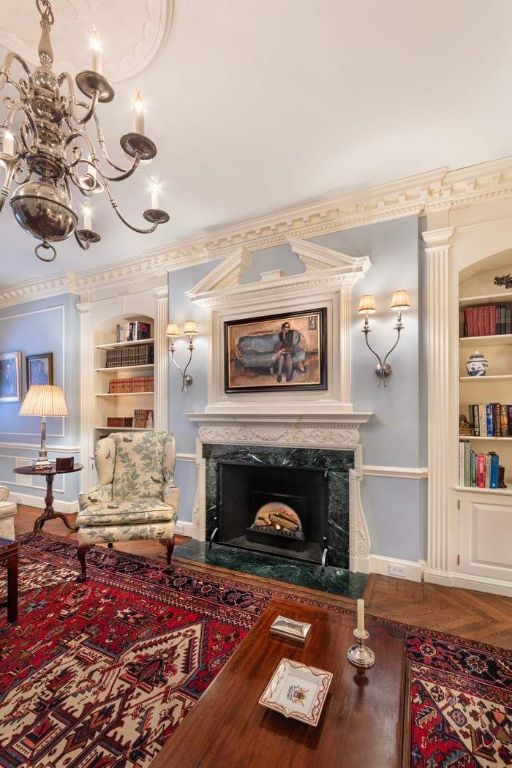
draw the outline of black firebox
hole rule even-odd
[[[217,542],[237,547],[314,563],[321,563],[323,554],[327,546],[328,508],[328,474],[325,469],[248,463],[225,460],[217,462],[218,477],[217,488],[217,509],[218,529]]]

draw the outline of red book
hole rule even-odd
[[[473,308],[468,308],[465,310],[466,320],[466,335],[470,337],[474,336],[474,315]]]
[[[486,458],[485,454],[477,454],[476,458],[477,466],[476,487],[481,488],[485,488],[486,464]]]
[[[491,315],[495,315],[494,307],[489,305],[484,307],[484,325],[485,335],[490,335],[494,332],[491,329]]]
[[[476,335],[481,336],[485,336],[485,315],[484,308],[485,307],[481,306],[477,308],[477,331]]]

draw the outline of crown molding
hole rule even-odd
[[[452,171],[446,167],[340,197],[294,208],[245,222],[220,228],[160,247],[144,251],[142,257],[97,269],[59,275],[43,281],[35,280],[11,285],[0,290],[0,307],[66,292],[77,293],[84,297],[97,288],[135,283],[142,278],[155,277],[174,270],[238,254],[243,249],[252,252],[287,243],[294,238],[307,239],[342,230],[412,215],[424,215],[439,211],[512,197],[512,156]]]

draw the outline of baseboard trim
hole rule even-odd
[[[45,509],[45,502],[44,498],[28,494],[16,492],[11,492],[9,498],[9,499],[16,503],[41,509]],[[64,501],[55,499],[53,503],[55,511],[67,514],[76,514],[78,511],[78,501]]]
[[[512,597],[512,583],[504,580],[496,579],[468,574],[463,574],[426,569],[424,573],[424,578],[425,582],[448,587],[462,588],[464,589],[501,595],[503,596]]]
[[[423,578],[424,563],[420,562],[409,561],[397,558],[379,555],[370,554],[369,558],[370,564],[370,573],[375,573],[396,578],[417,582],[421,582]],[[402,570],[400,573],[394,573],[389,571],[392,566]]]
[[[176,523],[175,532],[181,535],[188,536],[194,539],[199,540],[199,531],[198,526],[191,522],[187,521],[179,521]]]

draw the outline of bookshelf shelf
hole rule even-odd
[[[103,344],[96,345],[96,349],[104,349],[102,350],[113,349],[123,347],[128,347],[136,345],[154,343],[154,338],[150,338],[146,339],[141,339],[132,341],[124,342],[118,342]]]
[[[101,373],[110,373],[115,371],[144,370],[149,370],[154,369],[154,364],[147,364],[143,365],[123,366],[112,367],[96,368],[94,372]]]
[[[474,376],[460,376],[459,380],[463,382],[473,382],[480,381],[478,382],[493,381],[508,380],[512,380],[512,374],[494,374],[496,375]]]
[[[465,307],[482,304],[486,302],[499,304],[512,302],[512,294],[502,293],[494,293],[485,295],[466,297],[461,297],[459,302],[461,307]]]
[[[462,346],[475,345],[478,347],[479,344],[493,345],[510,344],[512,343],[512,334],[497,334],[499,335],[485,336],[459,337],[459,341]]]
[[[95,397],[121,397],[144,396],[152,396],[155,394],[154,391],[148,391],[144,392],[136,392],[114,393],[97,393]]]
[[[135,431],[133,432],[144,431],[154,431],[154,428],[150,427],[141,428],[129,427],[118,427],[100,426],[102,425],[93,427],[97,430],[112,432],[117,431],[130,432]]]
[[[459,435],[459,440],[478,441],[488,441],[492,442],[497,441],[512,441],[512,437],[507,437],[477,436],[463,435]]]
[[[487,488],[480,488],[465,486],[455,485],[454,490],[461,492],[473,493],[480,494],[488,494],[506,496],[512,496],[512,489],[508,488],[504,489],[500,488],[495,489]]]

